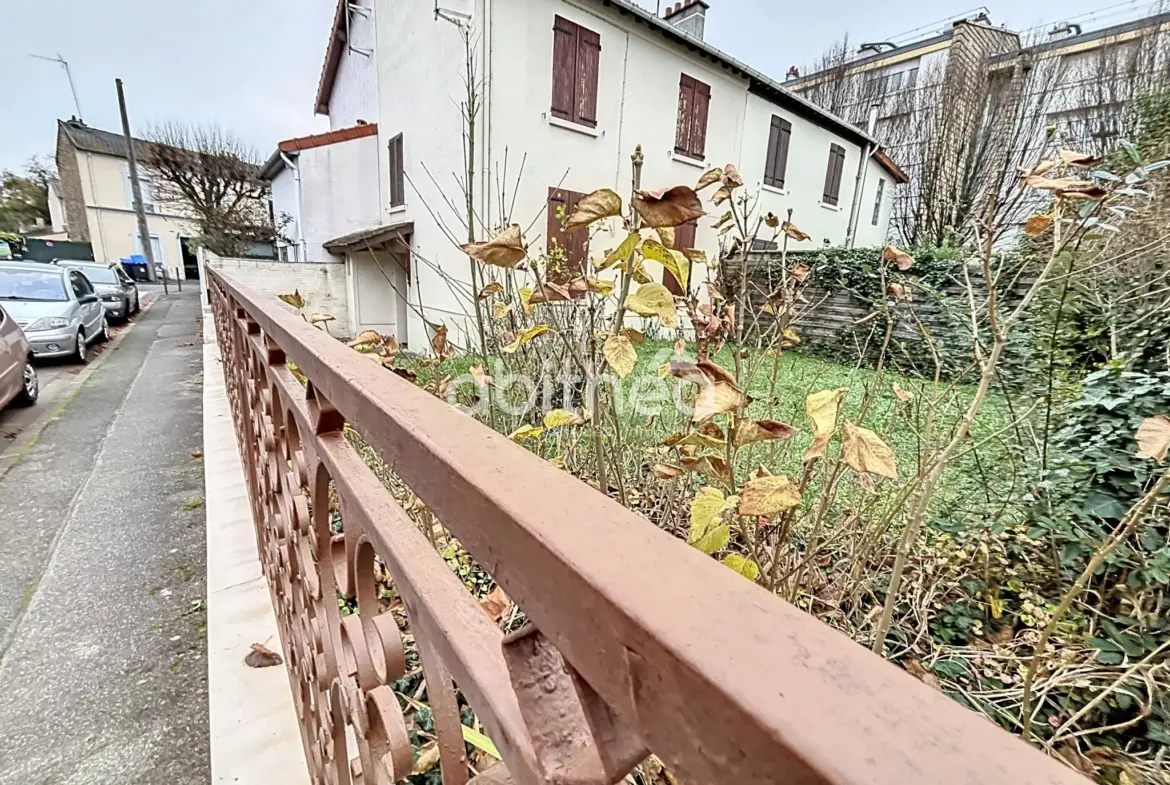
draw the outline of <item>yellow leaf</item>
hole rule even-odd
[[[686,257],[679,252],[675,251],[649,238],[642,244],[642,253],[645,259],[660,262],[679,284],[681,289],[685,291],[687,286],[689,267]]]
[[[783,439],[787,439],[796,433],[796,429],[792,426],[776,420],[761,420],[739,419],[736,424],[733,436],[733,444],[737,447],[756,442]]]
[[[1035,215],[1028,219],[1025,225],[1025,233],[1029,236],[1035,237],[1044,233],[1052,224],[1054,219],[1049,215]]]
[[[674,434],[663,441],[664,445],[670,447],[681,447],[685,446],[704,447],[715,449],[719,449],[724,447],[726,443],[725,438],[720,438],[714,435],[698,432],[694,432],[684,436],[683,434]]]
[[[691,543],[693,547],[705,554],[711,555],[717,552],[726,546],[730,538],[730,526],[725,524],[712,528],[701,538]]]
[[[621,197],[611,189],[599,189],[580,199],[576,209],[566,222],[565,232],[574,232],[600,219],[621,215],[622,205]]]
[[[765,216],[764,221],[769,228],[778,228],[780,224],[780,219],[773,213],[769,211]]]
[[[578,414],[562,409],[553,409],[544,416],[543,423],[545,429],[550,430],[564,426],[574,426],[583,424],[585,422],[583,417]]]
[[[754,582],[759,577],[759,567],[754,561],[741,555],[735,553],[726,555],[722,561],[723,564],[744,577]]]
[[[706,253],[703,249],[691,248],[689,249],[680,249],[685,257],[692,262],[704,265],[708,265],[708,258]]]
[[[294,293],[290,294],[280,294],[276,296],[284,302],[299,310],[304,308],[306,303],[303,297],[299,294],[299,290],[294,290]]]
[[[802,340],[801,338],[794,328],[788,327],[783,330],[781,338],[781,348],[786,349],[793,348],[799,345]]]
[[[625,378],[634,370],[637,360],[636,350],[628,337],[624,335],[615,335],[607,338],[603,346],[603,354],[605,358],[621,379]]]
[[[708,171],[701,176],[696,185],[694,190],[699,191],[713,184],[722,180],[723,176],[723,170],[719,166]]]
[[[471,257],[484,263],[509,268],[514,267],[526,258],[526,248],[524,244],[520,226],[514,223],[494,238],[487,242],[465,244],[460,247]]]
[[[660,227],[655,230],[661,240],[661,244],[667,248],[674,248],[676,235],[674,227]]]
[[[538,426],[533,426],[529,424],[524,424],[509,435],[509,439],[518,442],[528,439],[540,436],[543,432],[545,428]]]
[[[463,740],[498,760],[502,760],[501,754],[488,736],[465,725],[461,725]]]
[[[1136,457],[1153,459],[1160,463],[1164,461],[1170,449],[1170,417],[1163,415],[1156,415],[1143,420],[1136,433],[1136,437],[1139,448]]]
[[[829,440],[836,426],[836,418],[839,405],[848,388],[839,388],[834,390],[827,390],[811,394],[806,399],[806,411],[813,424],[814,436],[814,441],[803,456],[804,463],[823,455]]]
[[[723,227],[731,225],[733,221],[733,213],[728,209],[720,218],[716,223],[712,225],[712,228],[717,229],[722,229]]]
[[[513,307],[512,303],[497,302],[493,304],[492,313],[492,317],[495,319],[501,319],[511,311]]]
[[[567,465],[565,461],[562,457],[557,456],[553,458],[549,459],[549,464],[550,463],[558,468],[563,470],[567,470]]]
[[[635,232],[628,235],[626,239],[614,250],[607,255],[603,261],[599,263],[595,263],[595,269],[599,271],[609,268],[618,263],[624,263],[634,251],[641,239],[640,233]]]
[[[513,342],[503,347],[502,352],[511,354],[519,350],[519,348],[535,338],[549,331],[550,327],[546,324],[536,324],[522,332]]]
[[[846,463],[857,472],[874,474],[892,479],[897,479],[895,457],[892,451],[873,431],[846,421],[844,429],[843,456]]]
[[[641,217],[646,228],[675,227],[695,219],[704,214],[701,202],[695,191],[687,186],[680,185],[660,191],[636,191],[631,205]]]
[[[671,364],[668,362],[661,365],[657,370],[657,374],[660,379],[666,379],[671,373]]]
[[[785,475],[766,475],[754,477],[742,489],[738,511],[740,515],[751,516],[767,516],[796,507],[800,502],[800,491]]]
[[[620,332],[628,338],[633,344],[643,344],[645,340],[645,335],[639,330],[632,328],[623,328]]]
[[[690,507],[690,527],[688,535],[688,543],[694,544],[703,537],[713,528],[721,523],[721,515],[727,508],[727,501],[722,491],[714,487],[706,486],[698,489]]]
[[[677,326],[677,315],[673,297],[669,290],[661,284],[655,283],[647,283],[642,285],[626,299],[626,306],[631,310],[641,316],[658,316],[665,327],[673,328]]]
[[[746,406],[753,400],[739,388],[731,374],[721,367],[709,361],[702,361],[697,364],[683,361],[671,361],[671,375],[700,386],[696,398],[693,422],[699,422],[716,414],[730,412]]]
[[[1002,617],[1005,607],[1005,603],[1002,598],[992,597],[989,599],[989,603],[991,614],[994,619],[999,619]]]
[[[498,282],[491,282],[484,287],[477,296],[478,299],[482,301],[494,294],[499,294],[504,292],[503,286]]]
[[[418,758],[415,762],[411,772],[411,776],[424,774],[433,768],[440,761],[440,751],[437,742],[431,742],[420,748]]]
[[[530,287],[525,286],[518,288],[517,292],[522,304],[526,306],[534,292],[534,289]]]
[[[633,280],[640,284],[648,284],[654,282],[646,270],[643,260],[639,254],[635,254],[631,261],[632,269],[630,274]]]
[[[585,279],[589,290],[603,297],[609,296],[614,291],[614,282],[590,277]]]

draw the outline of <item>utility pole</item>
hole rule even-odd
[[[153,283],[157,280],[155,270],[152,246],[141,191],[141,187],[138,174],[136,155],[131,134],[122,81],[119,77],[116,81],[117,92],[124,138],[127,146],[129,175],[141,246],[146,260],[148,280]]]
[[[57,63],[63,66],[70,86],[75,105],[77,119],[82,120],[82,114],[76,90],[68,62],[59,54],[55,57],[47,57],[42,55],[30,54],[31,57]]]

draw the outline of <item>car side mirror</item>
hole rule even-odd
[[[98,298],[96,294],[88,294],[79,298],[79,303],[83,304],[87,304],[97,302]]]

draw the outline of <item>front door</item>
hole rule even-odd
[[[354,319],[356,331],[375,330],[381,334],[395,335],[401,343],[406,341],[405,321],[406,297],[408,290],[408,282],[405,270],[388,252],[360,252],[349,255],[349,262],[353,277],[355,314]]]

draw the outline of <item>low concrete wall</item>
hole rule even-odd
[[[204,264],[224,272],[244,285],[263,293],[274,296],[299,291],[306,304],[305,309],[306,316],[318,313],[332,315],[337,320],[328,324],[330,333],[339,336],[347,336],[349,322],[345,264],[340,262],[332,263],[296,263],[219,257],[205,252]]]

